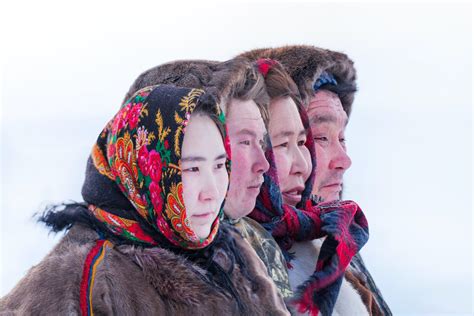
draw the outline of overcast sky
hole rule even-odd
[[[49,233],[32,219],[32,214],[48,203],[69,200],[80,201],[86,161],[93,143],[107,121],[115,114],[129,86],[142,71],[159,64],[178,59],[205,59],[226,60],[247,49],[288,44],[308,44],[345,52],[354,60],[358,73],[358,91],[346,135],[348,147],[353,163],[345,178],[345,198],[357,201],[368,217],[371,237],[362,252],[368,267],[387,301],[396,314],[471,314],[472,301],[472,7],[468,4],[328,4],[280,3],[186,4],[136,1],[126,6],[118,2],[74,2],[29,1],[11,3],[1,14],[2,44],[1,127],[0,296],[7,294],[33,264],[38,263],[61,237]]]

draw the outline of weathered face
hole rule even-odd
[[[309,177],[312,169],[310,153],[305,144],[307,136],[295,103],[290,97],[285,97],[271,102],[270,107],[270,115],[269,132],[273,148],[282,197],[285,204],[296,205],[301,199],[301,195],[305,187],[305,182]]]
[[[228,217],[234,219],[240,218],[248,214],[254,209],[257,195],[259,194],[261,185],[263,182],[263,174],[268,170],[269,165],[265,157],[263,148],[266,131],[265,125],[260,112],[255,102],[251,100],[247,101],[241,101],[233,98],[228,107],[228,113],[226,113],[226,119],[232,155],[232,166],[230,178],[230,184],[224,209],[225,212]]]
[[[326,90],[322,90],[317,92],[310,102],[307,112],[309,118],[313,136],[315,141],[316,156],[317,160],[316,175],[312,193],[322,197],[324,201],[338,200],[342,189],[343,175],[347,169],[351,166],[351,161],[346,152],[345,138],[344,135],[348,118],[337,95],[334,93]]]
[[[182,146],[182,153],[181,164],[183,188],[183,197],[187,215],[191,228],[199,238],[205,238],[209,235],[212,224],[219,213],[220,207],[225,197],[228,185],[228,176],[225,163],[227,157],[220,132],[215,124],[209,117],[200,114],[192,116],[186,128]]]

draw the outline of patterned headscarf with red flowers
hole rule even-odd
[[[83,186],[82,194],[90,212],[114,235],[141,244],[152,246],[168,242],[175,247],[192,250],[204,248],[212,242],[216,235],[219,225],[219,216],[215,219],[208,237],[204,239],[199,239],[191,228],[186,215],[186,210],[183,200],[183,187],[180,166],[181,148],[187,124],[193,111],[204,103],[224,125],[224,115],[214,99],[200,89],[179,88],[166,85],[159,85],[145,88],[139,91],[122,106],[120,110],[103,130],[93,148],[86,173],[86,180]],[[223,139],[224,145],[228,144],[228,138],[224,131]],[[227,152],[229,147],[225,146]]]
[[[271,143],[267,147],[265,155],[270,165],[268,172],[264,176],[264,182],[256,202],[256,207],[249,216],[258,222],[270,232],[282,249],[290,269],[292,256],[289,251],[294,242],[305,241],[325,237],[313,274],[302,284],[296,289],[294,298],[290,299],[290,303],[294,304],[301,313],[309,312],[310,315],[331,315],[338,295],[344,273],[352,258],[363,246],[368,241],[368,223],[362,211],[354,201],[339,201],[318,203],[318,199],[311,196],[316,166],[316,157],[313,139],[307,114],[301,103],[296,102],[302,123],[307,133],[307,139],[305,144],[311,155],[313,169],[310,176],[306,182],[300,203],[294,207],[283,203],[279,183],[277,169]],[[270,76],[272,67],[283,67],[277,62],[270,59],[260,59],[257,63],[261,72],[265,77]]]

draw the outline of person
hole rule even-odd
[[[356,91],[356,72],[353,61],[345,54],[308,45],[294,45],[275,48],[256,49],[239,55],[252,61],[261,58],[270,58],[280,62],[296,84],[302,100],[303,105],[307,111],[312,132],[315,142],[316,155],[318,159],[315,182],[312,193],[326,201],[342,199],[342,182],[343,174],[351,165],[351,160],[347,153],[345,138],[345,129],[349,120]],[[374,301],[384,315],[390,315],[391,311],[365,265],[359,252],[353,258],[348,269],[348,275],[365,301]]]
[[[166,85],[144,87],[130,97],[100,134],[89,158],[82,193],[85,203],[64,204],[61,209],[54,207],[44,213],[41,219],[55,231],[69,230],[60,242],[38,265],[34,266],[12,291],[0,300],[0,314],[100,314],[235,315],[288,315],[282,298],[255,252],[231,225],[219,222],[227,189],[230,152],[224,124],[224,116],[214,98],[200,89],[182,88]]]
[[[260,70],[264,74],[267,91],[271,99],[270,108],[269,132],[271,144],[266,153],[271,166],[266,175],[261,194],[257,199],[256,208],[249,216],[255,219],[270,231],[284,252],[289,268],[289,280],[295,295],[289,302],[289,307],[296,307],[294,313],[301,314],[345,315],[352,314],[363,315],[374,314],[344,275],[351,258],[362,248],[368,238],[367,222],[358,205],[351,201],[320,203],[311,199],[312,186],[314,182],[316,158],[313,139],[306,114],[301,102],[296,85],[278,62],[268,59],[258,60]]]
[[[293,295],[289,282],[286,264],[282,252],[271,235],[259,224],[246,216],[254,209],[256,198],[260,191],[264,173],[268,170],[269,166],[264,154],[267,133],[266,126],[268,119],[268,96],[265,89],[264,80],[255,65],[242,59],[235,59],[224,62],[218,62],[202,60],[183,60],[166,63],[147,70],[137,77],[127,93],[126,98],[144,86],[163,83],[187,87],[202,87],[209,91],[217,98],[221,100],[220,105],[225,114],[230,141],[230,146],[233,156],[229,190],[224,207],[227,222],[231,223],[237,229],[256,251],[282,295],[287,299]]]
[[[345,130],[352,108],[356,87],[356,72],[352,62],[346,55],[336,52],[300,45],[302,46],[291,46],[274,49],[266,49],[251,51],[243,54],[251,59],[268,58],[280,61],[297,84],[305,107],[309,117],[316,146],[316,153],[318,158],[317,173],[313,190],[314,194],[326,201],[340,199],[342,194],[342,182],[344,173],[351,167],[351,161],[346,151],[345,136]]]

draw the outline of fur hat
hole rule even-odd
[[[252,50],[241,54],[239,57],[244,57],[252,61],[262,58],[267,58],[274,59],[280,62],[285,68],[297,85],[301,95],[303,103],[307,107],[314,93],[313,85],[323,71],[329,72],[334,76],[338,83],[343,83],[352,87],[354,91],[356,90],[356,72],[353,62],[346,54],[316,47],[307,45],[294,45],[275,48],[265,48]],[[340,97],[343,108],[349,117],[350,115],[355,92],[348,92]]]
[[[228,98],[238,86],[243,84],[250,71],[259,75],[255,69],[253,69],[254,65],[244,58],[235,58],[224,62],[205,60],[179,60],[167,63],[151,68],[140,74],[131,86],[124,99],[124,102],[130,98],[134,93],[145,87],[160,84],[169,84],[181,87],[185,87],[202,88],[215,97],[221,104],[225,104]]]

